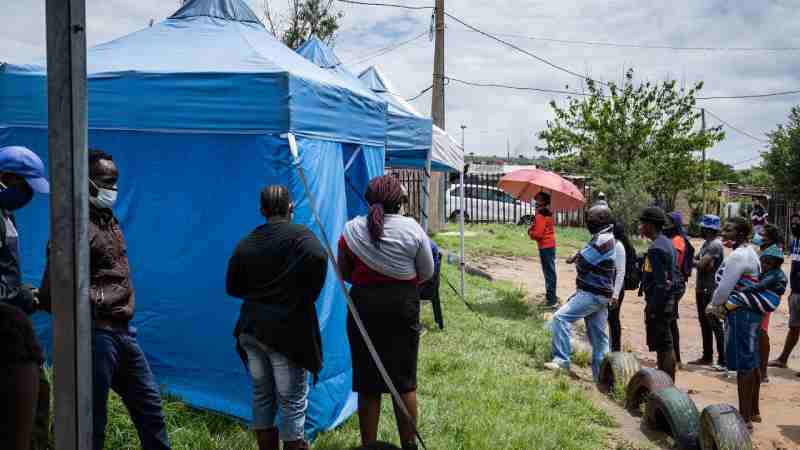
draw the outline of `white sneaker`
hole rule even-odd
[[[553,361],[544,364],[544,368],[547,370],[554,371],[558,372],[559,371],[565,370],[562,366],[557,363]]]

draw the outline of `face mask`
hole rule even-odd
[[[800,224],[792,224],[791,227],[791,232],[794,236],[799,237],[800,237]]]
[[[609,226],[601,223],[593,222],[587,222],[587,228],[592,235],[596,234],[602,231],[608,227]]]
[[[33,199],[33,192],[31,189],[25,190],[15,187],[8,187],[4,184],[0,183],[0,203],[0,209],[8,211],[15,211],[27,205]]]
[[[117,198],[118,193],[115,185],[113,189],[99,188],[94,182],[90,180],[90,183],[96,188],[98,192],[96,197],[90,197],[90,202],[96,207],[102,209],[111,209],[115,205]]]

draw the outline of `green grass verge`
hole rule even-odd
[[[468,257],[499,256],[514,257],[538,257],[538,250],[535,242],[527,236],[527,226],[507,225],[492,225],[478,224],[476,225],[465,225],[465,252]],[[589,239],[589,232],[582,228],[556,227],[557,253],[559,257],[569,257],[582,247]],[[436,241],[452,252],[457,252],[459,247],[458,226],[450,224],[444,232],[437,235]]]
[[[444,282],[441,290],[445,320],[445,330],[441,331],[435,326],[429,304],[424,304],[422,318],[427,332],[422,336],[419,366],[420,427],[429,449],[578,449],[606,448],[613,420],[589,401],[581,388],[564,376],[541,371],[542,364],[550,358],[550,339],[541,317],[531,312],[522,292],[502,283],[490,283],[479,278],[467,277],[467,297],[479,314],[470,311]],[[256,448],[252,435],[239,423],[228,418],[192,409],[172,398],[165,398],[165,411],[170,439],[175,450],[235,450]],[[139,449],[138,437],[125,409],[116,395],[111,395],[106,448],[130,450]],[[354,417],[337,429],[319,436],[313,447],[320,450],[346,450],[359,445],[358,420]],[[389,398],[385,396],[379,434],[381,440],[398,443],[398,439]],[[457,279],[456,268],[445,265],[443,275],[453,281]]]
[[[527,236],[527,226],[522,226],[502,224],[496,225],[477,224],[473,225],[465,225],[465,253],[468,258],[491,256],[520,257],[538,257],[538,250],[535,242]],[[589,232],[585,228],[565,227],[556,227],[557,255],[560,259],[572,256],[586,244],[590,237]],[[444,231],[436,236],[436,241],[452,252],[458,252],[460,239],[457,225],[450,224]],[[631,242],[640,254],[647,248],[647,244],[644,240],[632,237]]]

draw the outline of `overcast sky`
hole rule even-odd
[[[535,38],[679,47],[750,48],[800,48],[800,36],[797,31],[800,15],[796,2],[776,0],[674,0],[669,2],[561,0],[557,1],[509,0],[499,1],[447,0],[446,11],[557,64],[602,80],[620,80],[626,67],[633,67],[639,80],[659,81],[669,77],[688,84],[703,80],[706,86],[701,95],[736,95],[800,89],[800,51],[698,51],[617,47],[560,43]],[[357,73],[372,64],[379,65],[404,97],[412,97],[432,83],[433,44],[427,35],[393,51],[362,62],[364,58],[389,45],[408,40],[430,29],[431,11],[338,4],[345,15],[336,46],[339,57]],[[538,144],[537,134],[552,116],[548,102],[552,99],[563,102],[564,96],[488,88],[465,87],[453,82],[447,88],[447,127],[459,140],[461,124],[467,125],[467,151],[488,155],[505,153],[508,141],[514,154],[523,152],[532,157],[532,148]],[[465,29],[456,22],[447,21],[446,75],[463,80],[555,89],[581,89],[581,80]],[[163,20],[178,8],[178,0],[87,0],[89,45],[101,43],[146,27],[150,19]],[[45,55],[44,0],[8,0],[0,33],[0,61],[24,63]],[[730,124],[763,139],[764,133],[784,121],[791,106],[800,102],[800,95],[762,99],[702,101],[703,105]],[[731,164],[756,157],[763,144],[727,128],[727,139],[710,151],[709,156]],[[426,94],[413,103],[422,113],[430,113],[431,94]],[[408,5],[430,6],[434,0],[396,1]],[[246,0],[255,11],[262,11],[263,0]],[[710,125],[719,124],[713,117],[707,118]],[[272,0],[278,8],[286,0]]]

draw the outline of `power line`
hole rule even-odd
[[[535,59],[549,66],[561,71],[582,79],[596,81],[603,85],[608,86],[608,84],[602,81],[595,80],[585,75],[576,72],[570,69],[552,62],[518,46],[512,43],[502,39],[490,33],[484,31],[474,26],[451,14],[445,12],[445,15],[451,19],[472,30],[482,35]]]
[[[385,47],[369,53],[368,54],[348,62],[345,64],[352,65],[356,65],[361,64],[369,60],[385,55],[414,42],[427,35],[428,31],[427,30],[415,36],[410,39],[395,43]]]
[[[585,93],[574,91],[540,88],[515,86],[503,84],[495,83],[475,82],[467,81],[451,77],[446,77],[446,79],[465,85],[477,87],[485,87],[506,89],[524,91],[532,91],[537,92],[570,95],[585,96],[591,95]]]
[[[789,91],[785,91],[768,93],[760,94],[738,95],[726,96],[716,96],[700,97],[696,97],[696,100],[710,100],[733,99],[740,99],[761,98],[770,97],[791,95],[795,95],[800,94],[800,90],[791,90]]]
[[[705,110],[708,114],[716,119],[725,126],[739,133],[756,141],[760,143],[768,143],[766,139],[759,138],[731,124],[724,120],[714,113],[706,108]]]
[[[337,0],[342,3],[361,5],[372,6],[378,6],[399,8],[403,9],[416,10],[427,10],[436,9],[432,6],[411,6],[398,4],[382,3],[366,2],[350,0]]]
[[[430,86],[422,90],[420,93],[413,97],[407,99],[405,100],[409,102],[414,101],[421,97],[425,94],[433,89],[433,85]]]
[[[634,48],[664,50],[695,51],[725,51],[748,52],[793,52],[800,51],[800,47],[685,47],[665,45],[656,45],[634,44],[594,41],[560,39],[509,33],[493,33],[498,36],[515,37],[531,40],[563,44],[572,44],[590,46],[596,46],[622,48]]]

